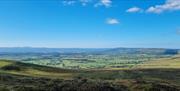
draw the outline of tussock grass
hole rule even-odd
[[[0,60],[0,68],[8,65],[13,64],[13,62],[6,60]]]
[[[22,63],[13,61],[1,60],[0,61],[0,73],[7,73],[17,75],[29,76],[36,77],[44,77],[58,79],[70,79],[75,75],[76,75],[74,71],[62,69],[50,67],[41,66],[37,65]]]
[[[139,64],[133,68],[174,68],[179,69],[180,67],[180,55],[178,55],[170,58],[163,58],[159,59],[146,62],[145,62],[141,64]]]

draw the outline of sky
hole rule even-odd
[[[103,48],[126,47],[132,47],[155,48],[180,48],[180,0],[0,0],[0,47],[39,47],[62,48]]]

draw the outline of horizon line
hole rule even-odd
[[[174,48],[160,47],[38,47],[28,46],[16,47],[18,46],[11,47],[7,47],[3,46],[1,47],[0,45],[0,48],[41,48],[54,49],[109,49],[122,48],[136,48],[149,49],[180,49],[180,48]]]

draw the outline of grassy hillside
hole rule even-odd
[[[155,60],[145,62],[141,64],[139,64],[134,68],[180,68],[180,55],[178,55],[168,58],[163,58]]]
[[[18,75],[30,76],[37,77],[49,77],[54,78],[69,79],[72,77],[72,73],[73,75],[77,75],[74,73],[76,72],[72,70],[68,70],[56,68],[49,67],[36,65],[32,64],[28,64],[12,61],[4,60],[0,60],[0,73],[8,73]]]
[[[68,70],[56,68],[42,66],[23,63],[13,61],[1,60],[0,61],[0,91],[54,91],[180,91],[180,79],[179,77],[180,73],[180,69],[146,69],[133,69],[113,70],[108,70],[104,69],[96,70]]]

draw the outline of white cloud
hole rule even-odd
[[[61,2],[65,5],[74,5],[76,2],[76,4],[79,3],[83,6],[85,6],[91,3],[96,7],[103,6],[107,7],[111,7],[112,5],[112,0],[64,0]]]
[[[104,6],[108,7],[111,6],[112,2],[111,0],[101,0],[101,2]]]
[[[72,5],[76,3],[76,0],[64,0],[62,1],[63,5]]]
[[[131,7],[133,8],[129,8],[126,12],[131,13],[140,12],[144,11],[140,8],[136,7]]]
[[[166,0],[165,4],[153,6],[147,9],[147,12],[154,13],[161,13],[167,11],[171,11],[180,10],[180,0]]]
[[[80,0],[80,3],[84,6],[85,6],[89,3],[93,1],[91,0]]]
[[[118,24],[120,23],[118,19],[112,18],[110,18],[106,20],[106,23],[111,25]]]
[[[111,7],[112,5],[112,1],[110,0],[101,0],[93,6],[97,7],[100,6]]]

